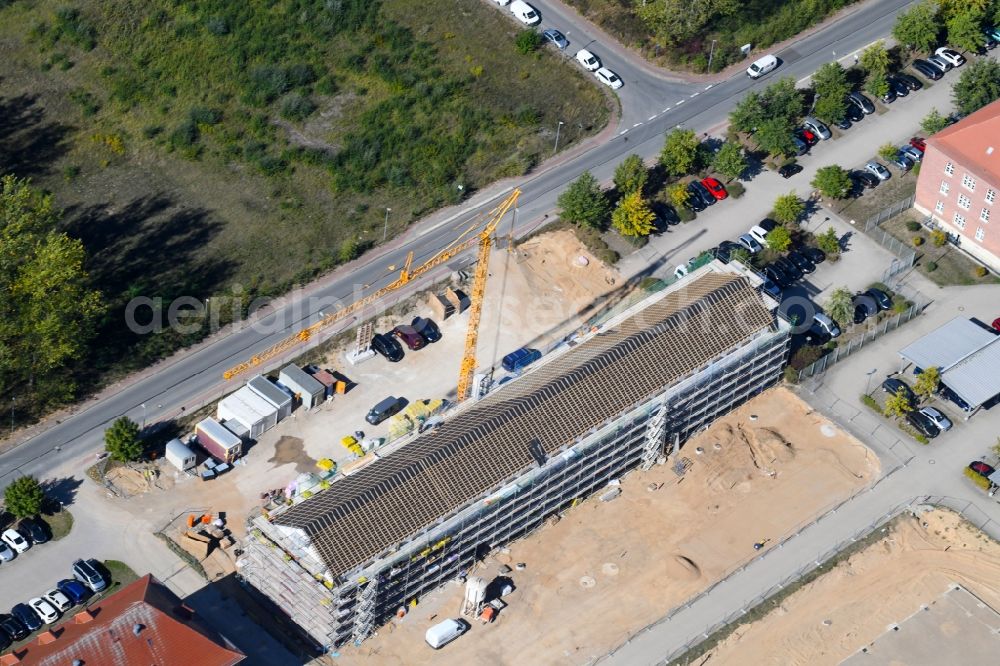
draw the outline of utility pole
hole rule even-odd
[[[555,140],[555,144],[553,153],[553,157],[558,151],[558,147],[561,127],[565,123],[562,121],[558,121],[557,128],[557,132]]]
[[[710,50],[710,54],[708,62],[708,66],[707,68],[709,73],[711,73],[711,66],[714,53],[714,49],[717,40],[713,39]]]
[[[385,242],[387,235],[387,227],[389,215],[392,209],[388,207],[385,210],[384,232],[383,235],[383,242]]]
[[[15,414],[16,396],[11,397],[11,437],[14,433],[15,421]]]

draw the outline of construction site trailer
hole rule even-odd
[[[325,397],[329,397],[333,395],[336,382],[336,379],[329,371],[321,369],[313,365],[306,366],[305,370],[315,379],[321,383],[325,388]]]
[[[288,365],[280,371],[278,379],[279,383],[291,391],[299,400],[304,409],[310,409],[315,405],[323,401],[326,390],[325,386],[296,365]]]
[[[223,462],[232,462],[242,454],[242,440],[227,429],[214,419],[209,417],[198,423],[196,427],[196,434],[199,444],[214,458]]]
[[[278,422],[278,412],[277,408],[248,387],[244,387],[224,398],[218,403],[217,412],[218,420],[227,421],[234,419],[245,425],[249,431],[249,437],[254,440]]]
[[[247,385],[248,388],[272,405],[277,410],[277,420],[280,421],[287,417],[291,413],[292,403],[292,394],[283,390],[264,376],[258,375],[250,380]]]
[[[230,419],[221,422],[223,426],[238,437],[245,440],[250,440],[250,428],[238,420],[234,419]]]
[[[165,453],[166,459],[181,471],[188,470],[196,465],[196,454],[179,439],[175,439],[169,440],[166,446]]]

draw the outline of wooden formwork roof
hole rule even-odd
[[[748,279],[733,274],[709,272],[670,292],[651,305],[489,395],[435,429],[276,517],[276,523],[305,530],[332,573],[338,576],[375,557],[480,496],[490,492],[512,476],[528,470],[535,462],[527,446],[536,439],[549,456],[595,427],[620,414],[773,324],[773,317]]]

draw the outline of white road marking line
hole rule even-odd
[[[670,107],[668,107],[663,110],[663,113],[667,113],[670,109]]]
[[[640,122],[638,122],[633,125],[633,128],[635,128],[641,125],[642,123]]]
[[[701,93],[697,92],[695,92],[689,96],[692,98],[693,98],[699,95]]]
[[[627,127],[626,129],[619,132],[619,135],[623,135],[628,131]]]
[[[649,121],[653,121],[657,116],[657,114],[655,114],[651,116],[646,120]]]
[[[675,103],[675,107],[680,105],[684,103],[685,100],[682,99]]]
[[[709,84],[705,89],[706,91],[712,88],[714,84]]]

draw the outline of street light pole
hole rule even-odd
[[[385,210],[384,232],[383,235],[383,242],[385,242],[387,235],[387,227],[389,215],[392,209],[388,207]]]
[[[16,396],[11,398],[11,437],[14,433],[15,421],[15,414]]]
[[[868,395],[870,391],[870,384],[872,376],[877,372],[877,368],[874,368],[865,374],[867,374],[867,379],[865,395]]]
[[[717,40],[713,39],[710,50],[710,54],[707,68],[710,74],[711,71],[711,66],[714,53],[714,49]]]
[[[555,144],[553,154],[554,156],[558,151],[558,147],[561,127],[564,123],[563,121],[559,121],[557,125],[557,132],[555,140]]]

